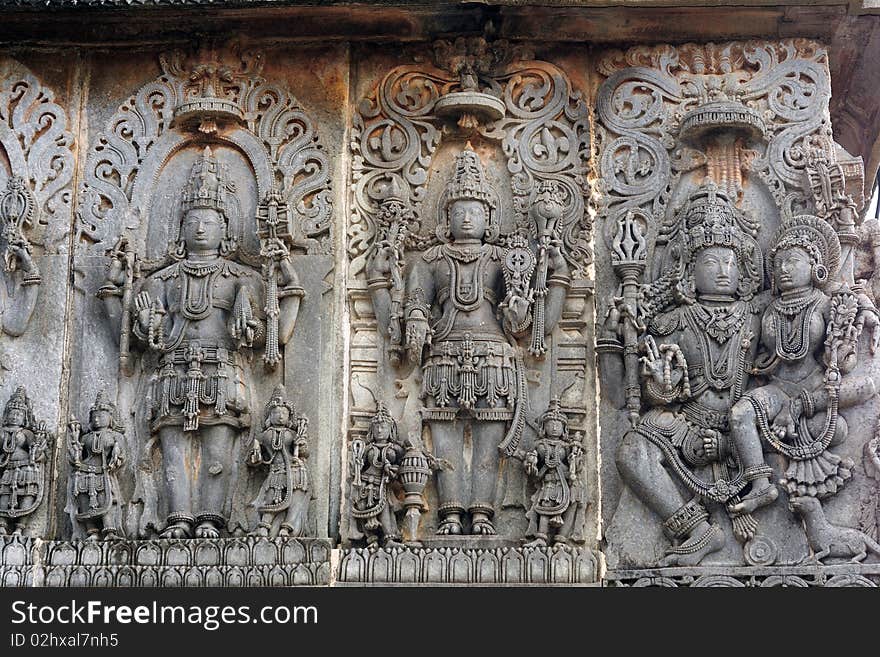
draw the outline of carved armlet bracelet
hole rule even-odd
[[[621,341],[616,338],[597,338],[595,350],[598,353],[623,353],[623,346]]]
[[[32,285],[39,285],[42,281],[41,274],[37,271],[31,271],[24,276],[22,280],[21,284],[25,286]]]
[[[113,296],[122,297],[123,295],[123,290],[114,284],[112,283],[106,283],[98,289],[96,296],[101,299]]]
[[[367,283],[368,289],[372,290],[383,289],[389,289],[393,286],[390,280],[383,278],[368,278]]]
[[[566,288],[567,289],[571,287],[571,277],[566,275],[553,274],[547,278],[547,284]]]
[[[518,334],[524,332],[531,324],[533,319],[531,311],[529,311],[523,321],[519,325],[511,327],[511,333]]]
[[[291,286],[280,289],[277,294],[279,299],[290,296],[305,297],[305,292],[303,288],[298,286]]]

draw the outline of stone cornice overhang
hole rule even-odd
[[[557,0],[542,1],[502,0],[475,2],[384,0],[364,2],[273,0],[0,0],[0,43],[4,47],[107,47],[191,39],[193,35],[237,35],[283,41],[327,41],[376,42],[429,40],[447,34],[480,32],[490,18],[499,37],[517,40],[593,43],[599,46],[665,42],[716,41],[736,39],[806,37],[819,40],[829,47],[833,89],[831,108],[836,138],[850,153],[864,157],[869,185],[880,160],[880,0],[818,0],[806,3],[786,0]]]

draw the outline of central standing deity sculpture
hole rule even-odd
[[[516,450],[524,427],[527,388],[522,360],[514,338],[531,328],[533,302],[527,285],[515,284],[516,256],[528,254],[528,249],[499,246],[500,221],[498,195],[486,179],[479,156],[468,147],[457,155],[453,175],[439,202],[438,236],[442,243],[427,250],[409,269],[401,320],[402,343],[411,362],[422,363],[422,418],[429,424],[435,457],[451,465],[437,473],[440,521],[438,534],[495,535],[494,517],[496,484],[503,454],[510,455]],[[386,284],[394,268],[394,246],[380,243],[366,271],[378,317],[391,317],[392,296]],[[547,249],[548,272],[544,327],[549,332],[557,321],[569,282],[568,267],[556,243]],[[472,451],[469,463],[464,451],[469,434]],[[540,205],[552,212],[553,202]]]
[[[126,277],[133,264],[121,244],[111,263],[107,284],[100,291],[111,317],[120,322],[125,344],[129,327],[136,341],[156,358],[144,358],[145,367],[154,367],[150,395],[150,430],[161,448],[168,507],[167,522],[161,536],[168,538],[217,538],[227,521],[227,497],[231,489],[237,438],[250,427],[253,387],[250,371],[250,351],[266,343],[266,285],[259,272],[234,260],[238,244],[229,230],[227,211],[235,190],[226,168],[207,147],[193,166],[183,192],[179,240],[171,246],[171,263],[148,274],[137,291],[126,294]],[[302,294],[284,244],[278,239],[267,246],[278,265],[278,343],[284,345],[292,334]],[[126,297],[133,297],[133,309],[125,304]]]

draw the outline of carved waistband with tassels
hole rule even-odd
[[[153,431],[168,426],[183,426],[183,431],[197,431],[200,425],[209,425],[225,424],[237,427],[247,426],[248,418],[242,414],[247,405],[239,392],[244,387],[242,367],[237,353],[208,342],[189,340],[177,348],[164,354],[152,384]]]
[[[525,409],[527,394],[524,365],[518,349],[506,341],[502,336],[467,334],[462,339],[438,341],[433,344],[423,370],[422,397],[434,404],[422,410],[423,419],[430,421],[452,421],[465,417],[480,421],[496,421],[511,422],[510,428],[499,449],[509,456],[517,449],[525,423]]]

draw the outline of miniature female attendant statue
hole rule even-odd
[[[263,429],[255,439],[248,463],[252,467],[268,466],[269,472],[254,503],[261,517],[255,535],[265,537],[275,534],[273,526],[279,518],[283,518],[276,535],[280,537],[302,537],[306,533],[309,499],[309,478],[305,459],[308,457],[307,436],[308,419],[301,415],[297,415],[292,403],[284,399],[284,389],[278,386],[266,406]]]
[[[117,473],[124,460],[122,452],[123,434],[116,407],[102,390],[97,396],[89,415],[89,431],[81,437],[82,425],[74,419],[69,424],[69,460],[73,468],[71,496],[76,521],[83,524],[88,540],[113,540],[120,539],[121,520],[120,497]]]
[[[804,215],[784,222],[767,252],[774,296],[761,321],[761,345],[768,354],[755,373],[769,378],[767,384],[749,391],[732,409],[731,428],[737,451],[746,469],[763,462],[761,443],[754,439],[758,436],[790,460],[781,482],[790,495],[807,495],[822,498],[832,495],[851,477],[852,462],[826,450],[846,440],[847,426],[838,410],[861,404],[877,392],[873,381],[865,376],[846,375],[855,367],[857,340],[864,326],[871,331],[871,353],[876,350],[880,336],[877,312],[868,298],[844,287],[825,293],[840,267],[840,245],[834,230],[822,219]],[[763,489],[754,490],[730,510],[735,513],[749,513],[776,498],[774,486],[765,480]]]
[[[352,475],[350,492],[351,534],[354,539],[364,538],[368,546],[381,543],[386,547],[396,547],[401,545],[401,535],[395,515],[400,506],[392,487],[393,483],[399,480],[400,465],[406,450],[398,435],[397,423],[390,415],[386,406],[380,402],[370,424],[366,438],[352,441],[350,456],[350,470]]]
[[[20,534],[25,532],[24,518],[37,509],[41,503],[45,490],[43,463],[46,459],[49,436],[43,425],[37,426],[30,401],[23,387],[18,387],[6,405],[3,416],[3,424],[0,430],[0,474],[0,536],[11,533]]]

